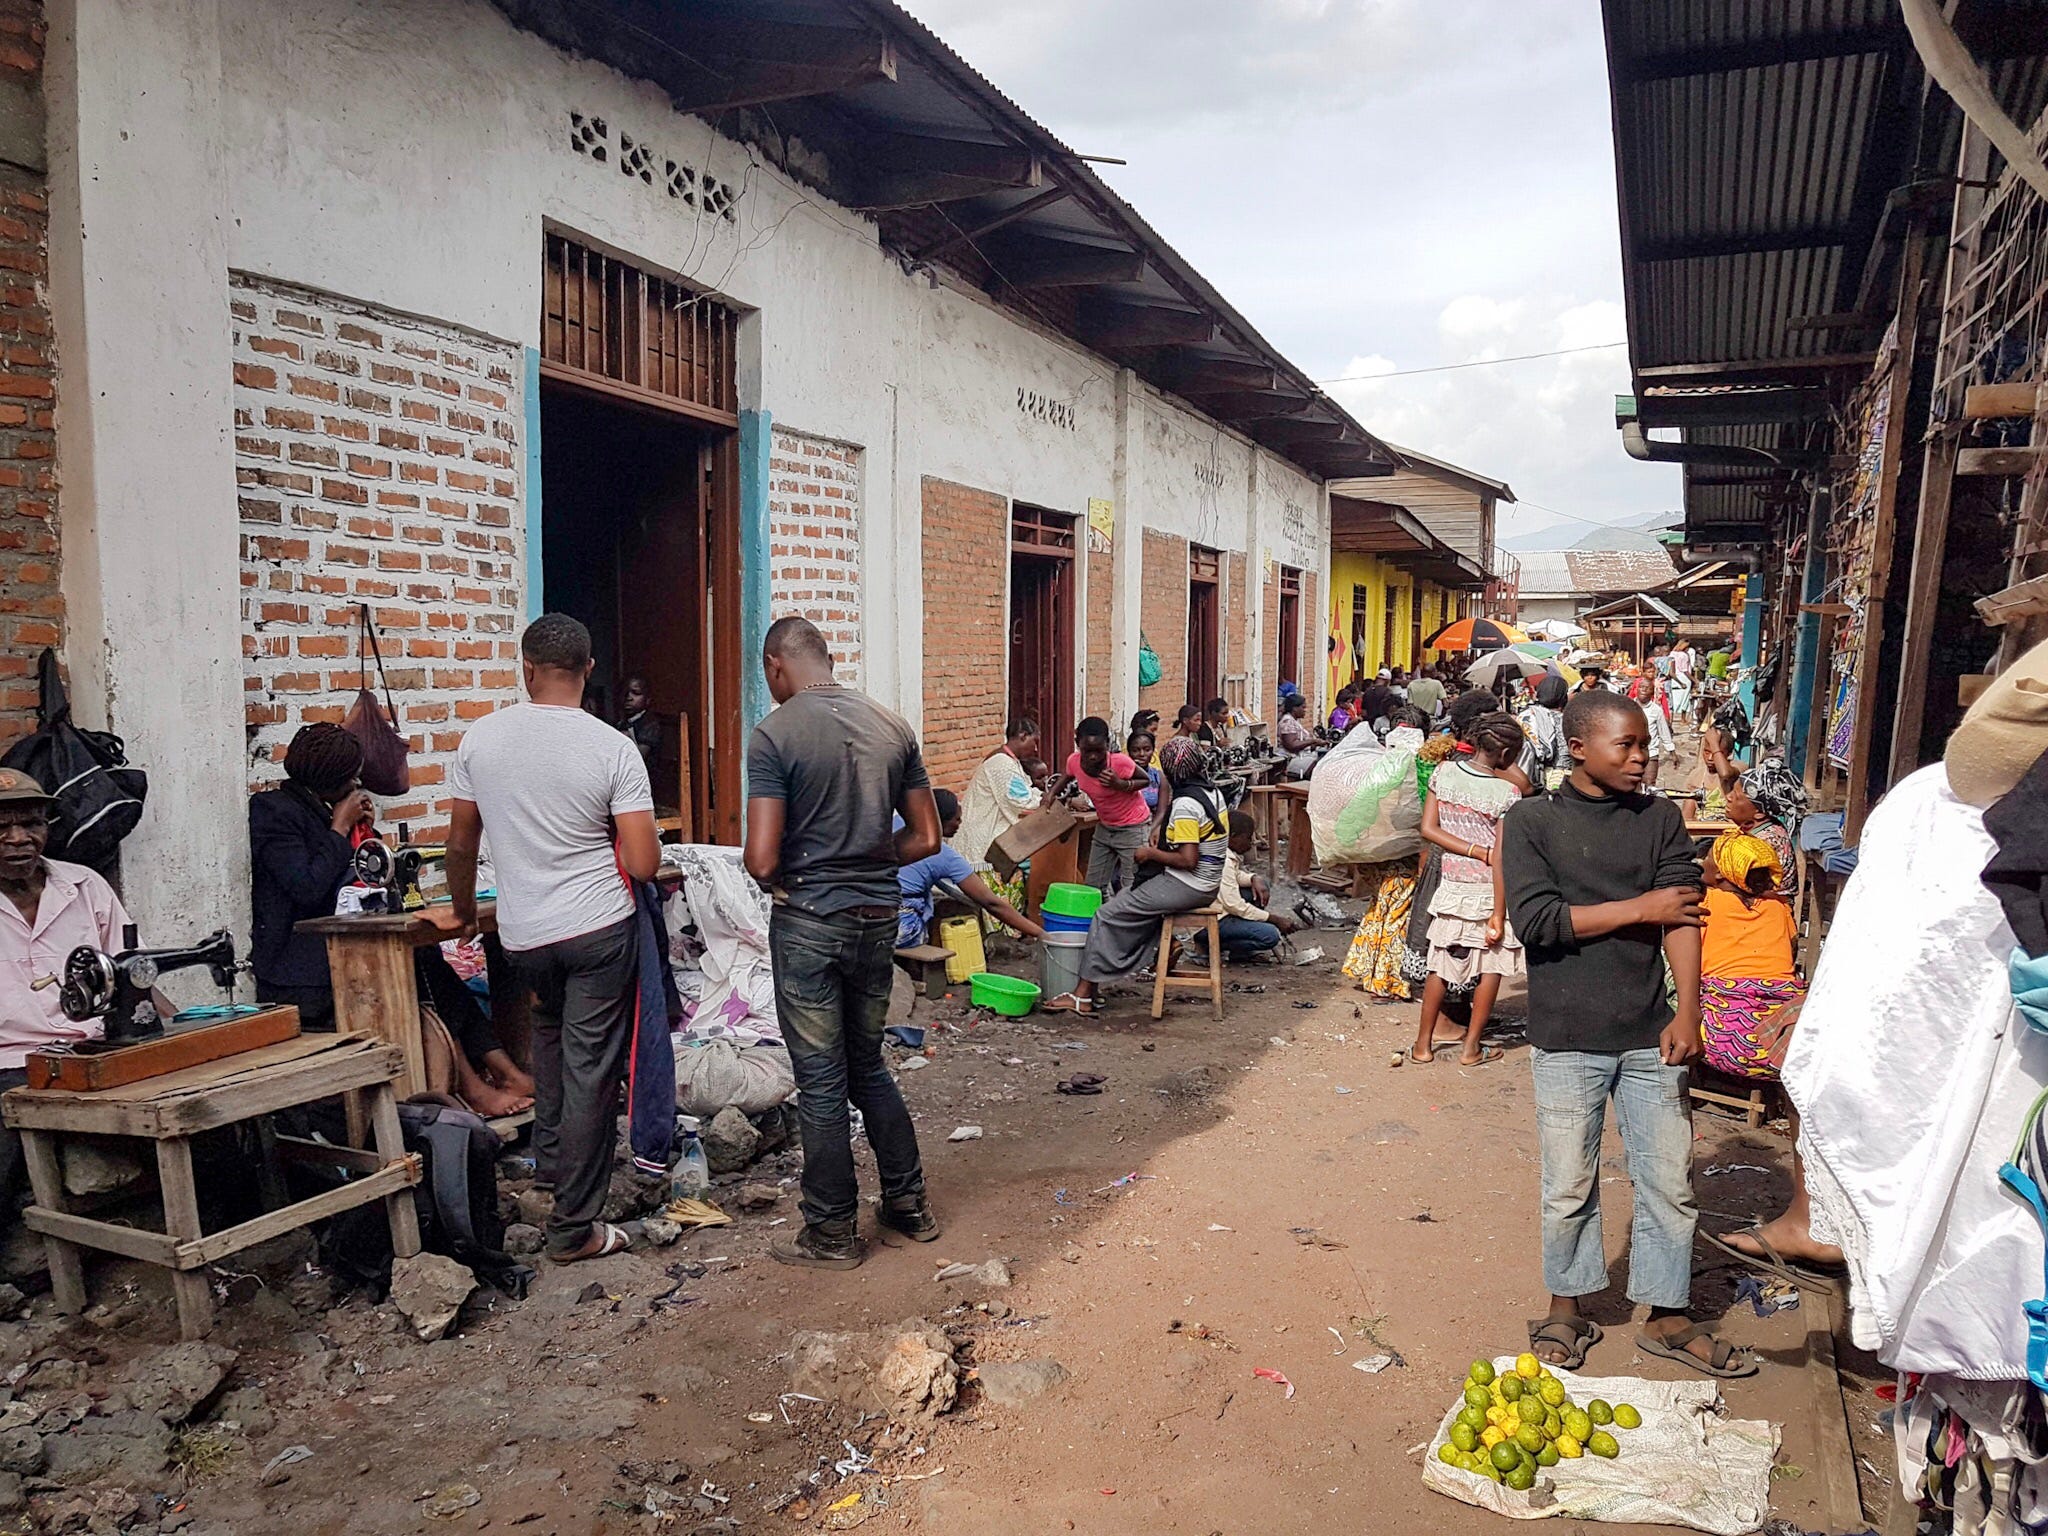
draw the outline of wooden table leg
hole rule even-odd
[[[257,1117],[253,1127],[258,1144],[260,1161],[256,1173],[259,1195],[266,1211],[278,1210],[290,1203],[277,1146],[275,1129],[270,1116]]]
[[[180,1242],[193,1241],[202,1236],[189,1138],[175,1135],[156,1141],[166,1234]],[[182,1339],[201,1339],[210,1329],[213,1320],[212,1297],[204,1268],[171,1271]]]
[[[50,1210],[63,1213],[69,1209],[54,1134],[41,1130],[25,1129],[20,1132],[25,1162],[36,1204]],[[85,1310],[86,1300],[81,1254],[78,1245],[46,1234],[43,1239],[51,1273],[53,1298],[60,1312],[75,1314]]]
[[[405,1054],[407,1072],[398,1089],[407,1098],[428,1089],[412,941],[403,934],[366,933],[329,935],[327,942],[338,1030],[364,1033],[399,1046]]]
[[[1311,871],[1314,861],[1314,849],[1312,828],[1309,821],[1305,800],[1290,796],[1288,840],[1288,874],[1297,881]]]
[[[370,1114],[376,1150],[386,1166],[405,1157],[402,1132],[392,1085],[386,1082],[365,1090],[370,1100]],[[386,1197],[394,1257],[405,1258],[418,1254],[422,1248],[417,1216],[411,1190],[405,1187]]]

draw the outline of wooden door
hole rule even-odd
[[[1278,678],[1267,680],[1270,688],[1282,681],[1294,681],[1306,691],[1305,680],[1301,678],[1301,584],[1300,571],[1283,567],[1280,577],[1277,654]]]
[[[1074,649],[1073,634],[1073,579],[1071,559],[1055,554],[1019,551],[1012,554],[1008,659],[1010,716],[1034,718],[1039,724],[1043,751],[1049,766],[1062,770],[1072,746]]]

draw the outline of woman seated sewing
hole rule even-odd
[[[333,1031],[336,1006],[324,938],[294,931],[298,921],[334,915],[339,890],[352,879],[355,847],[367,836],[374,810],[369,796],[361,787],[362,748],[353,736],[336,724],[312,724],[297,731],[286,751],[284,784],[252,796],[249,812],[252,861],[252,963],[259,1003],[296,1005],[304,1030]],[[503,1048],[476,996],[467,989],[435,945],[415,949],[417,981],[422,1002],[429,1083],[446,1083],[463,1103],[488,1118],[531,1108],[534,1084]]]

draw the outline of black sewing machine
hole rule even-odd
[[[416,910],[427,904],[418,880],[425,863],[446,860],[445,846],[412,844],[406,825],[400,824],[396,846],[374,838],[367,840],[355,850],[354,873],[361,884],[378,889],[383,893],[382,911],[393,913]],[[364,910],[376,910],[369,902]]]
[[[151,994],[164,973],[200,965],[208,966],[216,984],[231,993],[238,968],[231,934],[221,929],[194,946],[151,949],[138,948],[135,924],[124,927],[122,952],[113,956],[91,946],[79,946],[68,955],[60,981],[60,1005],[67,1018],[82,1022],[96,1017],[104,1020],[105,1044],[110,1047],[133,1044],[160,1036],[165,1031]]]

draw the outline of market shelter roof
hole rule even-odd
[[[1361,553],[1381,557],[1407,573],[1452,590],[1479,590],[1486,584],[1487,572],[1481,564],[1438,538],[1424,522],[1407,508],[1391,503],[1366,500],[1332,490],[1331,503],[1331,548],[1333,553]]]
[[[1785,462],[1819,440],[1831,389],[1867,373],[1889,303],[1878,282],[1907,215],[1928,199],[1946,209],[1960,120],[1948,98],[1928,81],[1894,0],[1795,0],[1764,6],[1749,0],[1603,0],[1612,95],[1624,281],[1636,418],[1646,427],[1679,427],[1688,443],[1757,450]],[[2030,123],[2048,98],[2048,0],[1955,0],[1952,22],[2013,118]],[[1786,475],[1764,457],[1747,466],[1691,464],[1685,469],[1687,528],[1696,536],[1751,539],[1770,516]]]
[[[1563,550],[1559,551],[1522,551],[1520,593],[1524,599],[1571,596],[1593,596],[1658,589],[1679,576],[1667,555],[1660,552]]]
[[[874,217],[882,244],[907,266],[943,267],[996,300],[1124,365],[1313,474],[1328,479],[1386,474],[1397,458],[1271,344],[1070,149],[892,0],[492,0],[514,23],[565,49],[662,88],[679,109],[701,115],[831,201]]]

